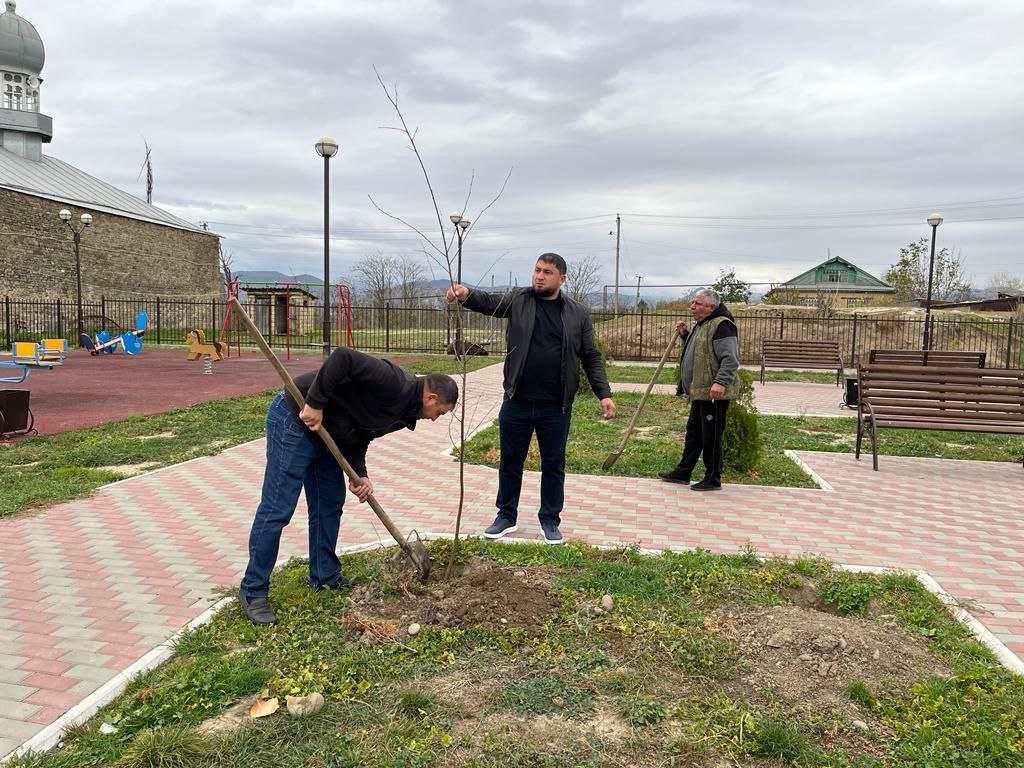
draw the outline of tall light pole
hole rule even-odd
[[[332,137],[323,136],[315,144],[316,153],[324,159],[324,190],[323,194],[324,208],[324,269],[323,292],[323,356],[325,360],[330,354],[331,333],[330,328],[330,303],[329,232],[329,160],[338,154],[339,148],[337,143]],[[286,312],[290,312],[290,307],[286,307]]]
[[[456,283],[462,285],[462,248],[464,232],[471,226],[471,220],[462,216],[461,212],[452,212],[449,217],[455,228],[458,242],[457,249],[457,270]],[[460,320],[456,321],[456,336],[455,343],[458,356],[462,354],[461,348],[462,336],[462,324]]]
[[[65,223],[71,231],[73,235],[75,254],[77,300],[77,328],[80,345],[84,332],[81,279],[80,246],[81,233],[92,223],[93,217],[87,213],[83,213],[80,218],[81,225],[77,230],[72,221],[72,212],[67,209],[61,209],[58,214],[61,221]]]
[[[927,351],[931,349],[932,339],[931,310],[935,249],[937,227],[942,223],[943,219],[942,215],[938,213],[932,213],[927,219],[927,223],[931,226],[932,230],[927,290],[926,303],[926,314],[924,334],[924,344],[923,349]]]

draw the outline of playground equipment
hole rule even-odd
[[[0,375],[0,383],[21,383],[27,378],[31,370],[29,366],[24,365],[10,361],[0,361],[0,374],[10,371],[10,375],[4,376]]]
[[[220,341],[215,341],[211,343],[207,343],[205,336],[205,332],[201,329],[195,329],[187,335],[187,342],[189,345],[189,351],[187,355],[188,360],[193,361],[203,356],[207,356],[214,360],[219,361],[224,359],[228,346],[224,343]]]
[[[139,312],[137,318],[136,329],[112,337],[108,331],[104,330],[99,332],[94,339],[83,333],[80,337],[81,344],[93,355],[112,354],[119,347],[128,355],[138,355],[142,350],[144,337],[147,325],[147,316],[145,312]]]
[[[45,361],[52,361],[61,365],[68,354],[68,344],[66,339],[60,338],[43,338],[39,345],[39,355]]]
[[[32,342],[14,342],[12,345],[12,363],[15,365],[27,366],[39,368],[51,368],[62,364],[62,359],[47,359],[39,344]]]

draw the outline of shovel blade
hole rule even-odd
[[[604,470],[609,470],[614,464],[617,460],[622,454],[622,450],[618,450],[613,452],[607,457],[603,463],[602,468]]]
[[[412,532],[407,540],[407,546],[406,553],[416,569],[421,582],[426,582],[429,577],[431,571],[432,565],[429,554],[424,544],[416,532]]]

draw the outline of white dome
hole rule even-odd
[[[42,71],[45,59],[45,53],[42,40],[32,24],[16,14],[16,3],[12,0],[6,0],[6,12],[0,15],[0,68],[30,73],[38,76]]]

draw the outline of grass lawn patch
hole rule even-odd
[[[316,593],[305,586],[307,562],[295,560],[277,571],[271,597],[281,621],[274,627],[253,628],[235,603],[179,641],[173,660],[131,682],[126,692],[87,723],[68,732],[61,750],[15,759],[12,768],[215,766],[476,766],[756,766],[1018,768],[1024,748],[1024,679],[1007,672],[912,576],[838,573],[824,559],[760,560],[752,550],[724,556],[699,551],[646,556],[632,548],[604,552],[575,542],[556,548],[530,544],[505,545],[465,540],[453,579],[419,584],[393,549],[345,557],[353,588]],[[288,715],[284,697],[322,693],[327,705],[314,715]],[[255,700],[279,700],[280,711],[259,720],[247,716]],[[833,599],[848,592],[869,596],[851,609]],[[435,563],[446,559],[449,541],[430,544]]]
[[[649,384],[657,367],[625,364],[607,364],[606,368],[610,382]],[[835,374],[831,373],[805,370],[790,370],[766,370],[765,381],[835,384]],[[673,385],[677,383],[678,370],[677,361],[669,360],[661,372],[656,383],[660,384]],[[755,380],[759,381],[759,370],[755,374]]]
[[[566,471],[580,474],[655,477],[658,471],[670,469],[679,461],[688,409],[687,399],[664,395],[651,395],[623,454],[609,471],[602,470],[602,465],[607,456],[618,447],[625,429],[641,398],[641,393],[615,393],[619,416],[610,422],[602,421],[597,401],[589,395],[578,396],[574,405],[566,464]],[[758,414],[757,419],[764,447],[763,454],[757,466],[746,472],[737,472],[726,467],[722,482],[793,487],[816,487],[809,477],[783,453],[786,449],[851,453],[851,462],[857,425],[853,418],[788,417]],[[1012,436],[907,430],[880,430],[879,435],[879,454],[889,455],[1008,461],[1021,461],[1022,440]],[[496,426],[491,426],[474,436],[465,446],[467,462],[497,467],[499,460],[499,434]],[[529,452],[526,469],[539,471],[539,451],[534,439]],[[699,462],[693,476],[700,478],[704,469]],[[870,459],[870,438],[866,448]]]

